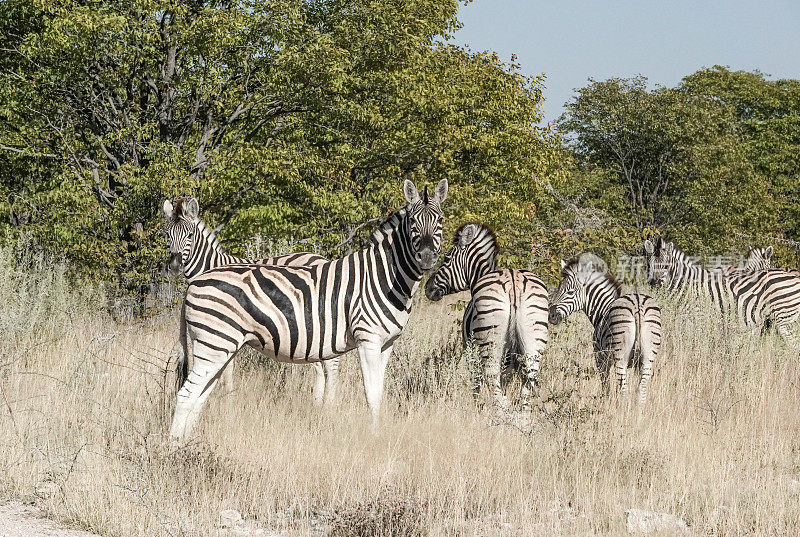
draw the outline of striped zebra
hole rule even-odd
[[[464,347],[472,345],[478,348],[486,379],[499,406],[506,407],[508,402],[504,392],[504,380],[509,377],[516,362],[524,372],[523,387],[523,398],[526,402],[534,387],[542,355],[548,340],[547,312],[548,294],[546,285],[530,271],[522,270],[496,269],[498,246],[494,232],[486,226],[478,223],[467,223],[458,228],[454,236],[453,243],[442,264],[428,280],[425,287],[426,297],[436,302],[445,295],[469,289],[472,296],[463,316],[462,333]],[[473,384],[477,396],[481,382],[479,370]]]
[[[788,328],[800,317],[800,278],[798,274],[776,269],[755,271],[737,270],[728,272],[710,271],[693,263],[671,242],[665,242],[659,236],[652,240],[645,240],[644,245],[648,283],[653,287],[664,286],[668,293],[685,302],[697,297],[709,297],[721,312],[734,310],[745,325],[767,327],[774,326],[784,339],[795,341],[795,337]]]
[[[258,264],[310,266],[328,261],[323,257],[313,253],[295,253],[268,258],[255,260],[240,258],[227,253],[222,249],[215,233],[199,216],[199,204],[196,198],[178,199],[174,205],[169,199],[164,202],[163,211],[166,222],[165,232],[167,245],[170,255],[168,263],[168,270],[175,275],[181,270],[189,283],[197,276],[214,268],[230,265],[243,264]],[[335,395],[340,360],[336,358],[322,363],[314,363],[315,377],[313,396],[316,403],[321,404],[323,400],[331,400]],[[178,358],[176,383],[178,390],[183,383],[192,365],[184,353]],[[224,370],[223,386],[232,390],[234,369],[232,363]],[[181,338],[185,338],[185,327],[182,310],[181,317]]]
[[[291,363],[310,363],[333,358],[353,349],[358,350],[366,398],[375,425],[379,415],[386,367],[396,338],[400,335],[410,316],[412,299],[424,272],[432,268],[440,251],[443,217],[440,204],[446,199],[448,180],[442,179],[431,196],[427,189],[420,195],[412,182],[405,180],[403,188],[408,205],[390,216],[374,233],[366,247],[343,258],[307,267],[241,265],[213,269],[196,277],[188,286],[185,301],[187,335],[185,352],[194,354],[195,359],[186,381],[179,391],[170,436],[180,442],[191,431],[209,394],[213,389],[223,369],[243,345],[250,344],[270,358]]]
[[[621,394],[626,395],[628,389],[627,368],[635,367],[640,373],[637,401],[640,406],[646,402],[649,381],[653,373],[653,365],[658,354],[661,342],[661,311],[653,297],[634,292],[621,296],[621,285],[607,270],[605,262],[595,254],[585,253],[568,263],[562,261],[562,279],[550,303],[549,322],[556,326],[572,313],[582,309],[594,326],[593,340],[596,364],[600,375],[603,393],[608,393],[610,369],[614,364],[618,388]]]
[[[728,273],[739,270],[742,270],[751,272],[773,268],[772,260],[773,254],[773,246],[767,247],[750,247],[749,251],[744,263],[741,267],[733,266],[727,266],[722,268],[722,270]]]

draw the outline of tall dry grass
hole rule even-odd
[[[763,337],[719,320],[711,309],[679,314],[663,300],[665,345],[658,362],[648,404],[640,416],[633,404],[600,397],[591,351],[591,329],[586,319],[574,318],[552,333],[531,420],[511,423],[498,418],[489,406],[477,407],[471,398],[468,371],[474,359],[460,350],[456,298],[434,304],[421,300],[389,366],[383,425],[375,435],[369,430],[356,359],[344,357],[340,405],[321,411],[311,406],[311,368],[270,363],[248,353],[238,361],[236,390],[227,395],[213,394],[194,439],[184,450],[171,450],[165,439],[170,417],[172,378],[164,372],[176,346],[176,318],[172,312],[145,321],[118,323],[101,311],[102,295],[88,287],[71,288],[59,264],[26,259],[22,268],[7,250],[0,254],[0,376],[4,397],[0,402],[0,494],[31,499],[64,522],[112,536],[219,535],[218,514],[223,508],[241,511],[250,525],[292,535],[622,535],[624,509],[642,508],[684,515],[697,535],[800,535],[800,499],[792,484],[800,464],[800,392],[797,354],[774,336]]]

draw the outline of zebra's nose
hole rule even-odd
[[[562,317],[561,316],[558,312],[555,307],[551,307],[549,311],[548,321],[553,325],[557,325],[562,321]]]

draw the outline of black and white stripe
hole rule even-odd
[[[774,326],[782,337],[794,340],[795,336],[788,329],[800,316],[800,277],[796,273],[775,269],[752,271],[745,270],[723,271],[709,271],[691,262],[684,253],[675,247],[673,243],[664,241],[658,236],[654,241],[647,240],[644,244],[648,282],[652,286],[664,286],[669,293],[685,303],[701,297],[709,297],[721,312],[734,311],[746,325],[763,327]]]
[[[661,311],[652,297],[634,292],[621,296],[621,286],[613,276],[608,273],[606,263],[595,254],[585,253],[568,263],[562,262],[562,280],[551,301],[549,320],[553,325],[557,325],[572,313],[579,310],[584,311],[594,325],[594,348],[597,367],[601,377],[603,391],[607,393],[610,368],[614,364],[618,387],[623,395],[628,392],[627,369],[631,367],[638,369],[640,376],[637,401],[641,406],[646,402],[649,381],[653,373],[653,366],[661,345]]]
[[[517,361],[524,371],[523,394],[525,401],[533,389],[541,358],[548,340],[547,312],[548,294],[546,285],[531,272],[524,270],[495,270],[498,247],[495,234],[487,226],[476,223],[463,224],[456,232],[451,248],[441,265],[426,283],[425,291],[428,298],[435,301],[445,295],[469,289],[472,296],[464,314],[462,333],[464,345],[476,345],[484,368],[484,374],[498,404],[508,406],[502,383]],[[476,393],[480,386],[480,378],[475,378],[474,385]]]
[[[199,216],[199,202],[192,197],[177,200],[175,204],[168,200],[164,201],[163,210],[166,221],[165,235],[170,256],[168,267],[173,274],[182,271],[188,282],[205,272],[218,267],[240,264],[258,264],[300,266],[311,266],[328,260],[317,254],[307,252],[295,253],[255,260],[236,257],[223,250],[215,233]],[[339,366],[339,358],[323,362],[314,363],[315,373],[315,381],[312,393],[315,403],[320,404],[325,400],[332,400],[335,396]],[[182,385],[192,365],[184,352],[177,359],[177,369],[176,384],[179,389]],[[233,386],[234,367],[232,362],[224,371],[222,383],[226,390],[231,390]],[[181,319],[181,338],[185,338],[185,322],[182,308]]]
[[[185,300],[188,352],[193,352],[195,361],[186,381],[179,391],[171,432],[173,438],[182,440],[191,429],[223,369],[243,345],[250,344],[272,359],[294,363],[311,363],[336,357],[352,349],[358,350],[366,398],[375,423],[379,414],[385,371],[395,339],[400,335],[410,315],[413,296],[425,271],[433,267],[440,251],[443,218],[440,204],[447,195],[447,180],[441,180],[431,197],[426,189],[421,196],[411,181],[403,183],[408,205],[388,218],[376,231],[366,247],[343,258],[307,267],[243,265],[215,269],[198,276],[189,284]]]

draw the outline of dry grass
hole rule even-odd
[[[193,443],[176,453],[165,442],[171,394],[163,370],[175,346],[176,322],[172,312],[143,322],[118,323],[92,306],[102,297],[88,289],[70,291],[57,266],[36,266],[23,272],[14,271],[9,253],[0,251],[0,378],[5,399],[0,401],[0,494],[32,498],[59,519],[102,534],[118,536],[219,535],[218,512],[237,508],[252,525],[294,535],[366,536],[371,535],[622,535],[622,511],[634,507],[685,515],[697,535],[800,535],[800,498],[790,485],[800,466],[800,392],[797,354],[773,336],[763,338],[715,319],[713,313],[665,315],[666,347],[659,359],[648,405],[640,417],[632,404],[596,397],[600,385],[594,373],[588,321],[573,319],[553,333],[543,364],[538,398],[530,427],[499,422],[488,407],[477,409],[471,398],[468,378],[469,358],[460,351],[454,301],[431,304],[421,300],[389,368],[383,427],[374,436],[368,429],[359,373],[353,357],[343,359],[341,402],[337,409],[315,410],[310,403],[311,368],[261,362],[251,354],[240,359],[235,392],[211,397]]]

